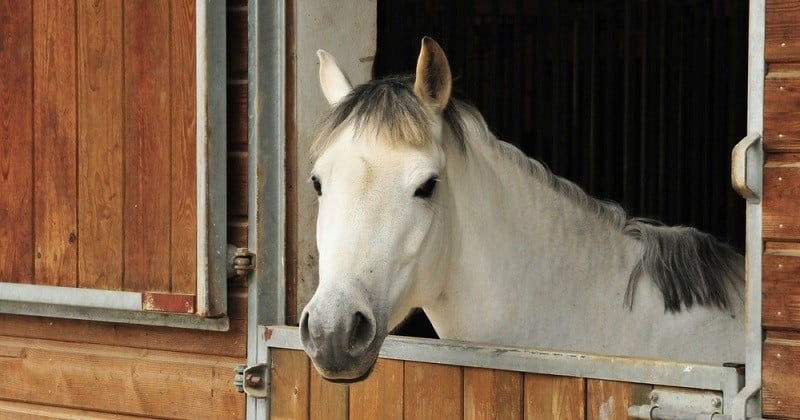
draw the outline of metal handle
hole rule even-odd
[[[733,148],[732,155],[731,182],[735,191],[744,198],[749,201],[757,202],[761,199],[763,154],[761,146],[761,138],[760,134],[754,133],[746,136]]]

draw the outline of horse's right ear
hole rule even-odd
[[[335,105],[351,92],[352,86],[346,76],[337,65],[334,56],[321,49],[316,52],[319,59],[319,72],[320,84],[324,95],[330,105]]]
[[[414,90],[416,95],[427,105],[437,113],[441,113],[449,102],[452,84],[450,67],[444,52],[437,42],[431,38],[426,36],[422,40],[421,48],[417,63]]]

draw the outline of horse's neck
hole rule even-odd
[[[520,344],[509,338],[498,323],[536,323],[532,313],[542,313],[542,305],[564,304],[563,296],[570,296],[573,304],[590,304],[591,290],[598,288],[603,293],[619,294],[621,305],[625,282],[617,281],[614,290],[607,284],[597,284],[602,280],[627,278],[634,265],[639,246],[610,221],[579,205],[572,199],[559,192],[494,146],[484,141],[473,141],[465,158],[457,151],[448,156],[448,185],[451,201],[443,213],[448,225],[450,265],[443,292],[439,300],[428,309],[429,315],[440,334],[453,338]],[[497,310],[497,304],[513,309]]]

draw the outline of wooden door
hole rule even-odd
[[[198,290],[198,125],[196,5],[196,0],[151,1],[147,0],[32,0],[22,1],[0,0],[0,257],[0,282],[141,293],[143,310],[195,313]]]

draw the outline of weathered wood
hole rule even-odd
[[[227,179],[228,197],[228,212],[229,216],[246,216],[248,211],[248,167],[247,163],[248,155],[246,152],[238,151],[231,151],[228,155]]]
[[[230,7],[226,17],[227,51],[228,58],[227,63],[227,69],[229,78],[237,80],[247,79],[248,61],[248,43],[247,39],[248,33],[247,6],[235,8]]]
[[[519,372],[464,367],[464,419],[523,419],[523,374]]]
[[[123,77],[122,18],[122,0],[98,2],[81,0],[77,3],[78,109],[78,182],[80,186],[78,190],[78,281],[80,287],[113,290],[122,290],[123,250],[123,189],[124,185],[123,164],[123,105],[122,88]]]
[[[764,168],[763,179],[764,196],[763,203],[763,235],[765,240],[800,240],[800,218],[798,218],[796,209],[800,208],[800,155],[792,154],[769,154]]]
[[[584,378],[575,378],[556,376],[534,374],[526,373],[524,377],[524,418],[532,420],[545,419],[583,419],[585,415],[584,400],[586,387]]]
[[[196,146],[196,47],[195,24],[195,0],[170,0],[170,50],[171,142],[170,185],[171,203],[170,239],[171,289],[173,293],[195,294],[197,287],[197,227],[196,172],[197,153]]]
[[[764,54],[767,62],[800,62],[800,4],[793,0],[766,0],[766,12],[765,49]]]
[[[606,420],[623,419],[628,418],[627,411],[630,406],[636,404],[643,404],[647,401],[641,401],[642,396],[647,394],[646,388],[640,388],[630,383],[601,380],[587,379],[586,392],[586,420]]]
[[[462,367],[455,366],[405,361],[404,369],[404,417],[411,419],[429,419],[433,420],[458,419],[463,418],[463,384]]]
[[[123,290],[170,292],[170,164],[170,50],[165,38],[170,33],[169,16],[169,2],[156,2],[144,0],[128,0],[123,3],[124,11],[124,88],[125,94],[124,141],[125,171],[124,269]]]
[[[34,149],[34,243],[35,247],[34,280],[35,284],[44,284],[75,287],[77,283],[77,194],[76,111],[76,56],[75,52],[76,34],[76,11],[74,2],[54,2],[42,0],[34,0],[33,5],[33,121]]]
[[[231,371],[243,359],[217,356],[191,355],[160,351],[21,338],[0,337],[0,369],[3,373],[3,379],[0,383],[0,398],[95,411],[106,411],[131,415],[148,416],[159,413],[158,417],[179,418],[244,418],[244,399],[231,385]]]
[[[371,375],[364,381],[350,386],[349,415],[351,420],[366,420],[374,418],[378,412],[381,418],[388,420],[403,418],[404,382],[404,362],[399,360],[383,359],[378,359]]]
[[[785,243],[769,242],[766,247],[762,260],[763,285],[762,312],[762,323],[765,327],[774,328],[798,328],[800,324],[800,276],[800,244],[789,242]]]
[[[301,420],[309,418],[310,366],[309,359],[303,351],[276,349],[271,349],[271,367],[270,414],[272,419],[286,419]]]
[[[348,420],[349,389],[348,385],[332,383],[322,378],[322,377],[312,365],[310,368],[310,393],[309,418],[312,420]]]
[[[31,283],[33,279],[33,224],[32,220],[33,206],[33,182],[31,166],[33,162],[32,103],[32,76],[30,67],[32,63],[32,2],[20,2],[12,0],[0,0],[0,39],[2,43],[0,50],[0,254],[0,281],[8,282]]]
[[[763,379],[762,398],[763,414],[768,417],[793,418],[800,418],[800,370],[800,332],[782,332],[768,331],[766,340],[763,349],[763,366],[762,375]]]
[[[0,400],[0,418],[8,420],[38,420],[47,419],[70,420],[128,420],[145,419],[150,417],[129,416],[118,414],[106,413],[52,406],[31,404],[22,402],[6,401]]]
[[[800,111],[800,65],[775,64],[770,66],[770,70],[764,81],[764,122],[763,139],[765,149],[771,152],[800,151],[800,121],[795,117]]]

